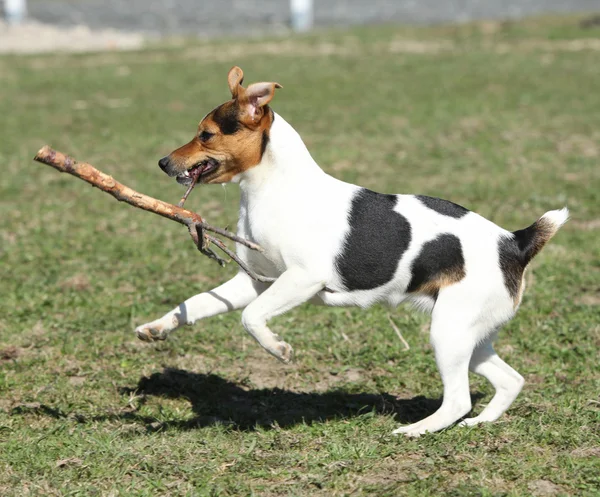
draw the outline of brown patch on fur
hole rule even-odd
[[[521,281],[518,288],[517,293],[513,298],[514,306],[515,309],[520,305],[526,285],[525,278],[527,267],[523,270]]]
[[[455,267],[448,268],[441,273],[435,278],[425,282],[415,290],[415,292],[428,295],[435,299],[436,299],[441,289],[461,281],[466,275],[463,265]]]

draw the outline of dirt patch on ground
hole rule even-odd
[[[448,40],[436,41],[428,41],[405,39],[396,39],[389,43],[386,50],[392,53],[425,54],[435,54],[443,52],[447,52],[455,50],[455,46],[454,43]]]
[[[10,346],[5,348],[0,349],[0,361],[7,361],[15,359],[20,356],[20,349],[14,346]]]
[[[284,366],[266,354],[263,350],[259,349],[246,358],[233,372],[234,376],[240,378],[245,378],[248,384],[255,388],[277,388],[293,390],[301,390],[310,385],[310,392],[324,392],[351,383],[370,381],[371,374],[360,368],[350,368],[339,370],[307,370],[299,363],[292,363]]]
[[[386,373],[382,370],[377,368],[366,370],[361,368],[329,367],[318,368],[314,367],[308,367],[300,360],[284,365],[271,356],[261,348],[252,340],[244,337],[241,346],[242,350],[248,350],[248,355],[226,367],[219,360],[205,355],[197,354],[184,354],[168,362],[170,367],[192,372],[218,372],[245,388],[249,389],[280,389],[298,392],[307,391],[319,393],[357,383],[375,388],[375,378]]]
[[[578,448],[572,451],[571,454],[574,457],[584,458],[591,457],[596,457],[600,458],[600,447],[590,447],[586,448]]]
[[[600,154],[600,150],[598,145],[598,141],[595,137],[591,137],[579,134],[575,134],[565,138],[565,139],[559,141],[557,145],[558,152],[562,155],[573,155],[591,158],[598,157]]]
[[[600,306],[600,290],[597,291],[589,293],[585,293],[577,297],[574,301],[578,304],[582,304],[588,306]]]
[[[577,298],[576,301],[577,303],[589,306],[596,306],[600,305],[600,294],[586,294]]]
[[[71,289],[80,291],[87,290],[91,288],[91,284],[87,275],[83,273],[77,273],[62,281],[59,286],[64,289]]]
[[[403,483],[426,478],[430,475],[429,468],[423,464],[422,456],[415,454],[404,454],[400,457],[388,457],[377,462],[369,469],[368,474],[358,477],[358,482],[361,486],[365,485],[381,487],[388,487],[394,484]]]
[[[112,50],[133,50],[140,49],[144,44],[144,37],[138,33],[127,33],[109,29],[93,31],[86,26],[65,27],[53,26],[31,21],[17,26],[10,26],[0,20],[0,53],[31,53],[54,52],[88,52]]]
[[[528,488],[532,493],[533,496],[540,497],[554,496],[562,492],[561,487],[547,480],[536,480],[528,483]]]
[[[276,42],[242,43],[235,43],[219,46],[219,50],[206,50],[205,46],[189,48],[184,52],[182,57],[185,59],[218,61],[228,61],[236,58],[245,57],[252,55],[278,55],[311,56],[351,55],[361,48],[358,42],[350,37],[339,43],[323,42],[311,44],[299,42],[296,40],[287,40],[283,39]]]
[[[583,39],[563,40],[540,40],[532,39],[511,43],[488,41],[482,44],[482,48],[501,54],[518,51],[529,52],[534,51],[557,52],[576,52],[588,50],[591,51],[600,51],[600,39],[588,38]]]

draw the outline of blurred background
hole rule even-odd
[[[123,49],[140,47],[144,39],[170,35],[207,37],[259,35],[309,30],[313,27],[343,26],[397,22],[405,24],[460,23],[484,19],[516,19],[536,14],[592,12],[600,7],[600,0],[501,0],[372,0],[367,2],[360,0],[133,0],[0,0],[0,5],[4,2],[4,24],[0,24],[0,51],[12,52],[50,51],[56,49],[75,51],[93,50],[98,48]]]

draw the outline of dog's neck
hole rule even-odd
[[[270,183],[284,184],[292,182],[300,188],[302,184],[313,181],[316,175],[321,175],[325,174],[313,159],[301,138],[294,128],[279,115],[275,113],[273,123],[270,130],[269,141],[260,163],[256,166],[239,175],[237,179],[244,194],[251,194],[260,190]]]

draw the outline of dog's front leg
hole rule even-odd
[[[245,309],[242,314],[242,324],[248,332],[263,348],[282,362],[287,363],[292,359],[293,351],[292,347],[281,339],[268,328],[267,323],[270,319],[287,311],[307,301],[325,287],[325,282],[316,278],[303,269],[297,268],[290,268],[283,273],[274,283]]]
[[[139,339],[146,341],[164,340],[170,332],[184,324],[192,324],[201,319],[212,316],[243,308],[255,299],[266,289],[268,285],[254,281],[244,272],[239,272],[235,277],[215,289],[194,296],[184,302],[159,319],[137,327],[135,331]]]

